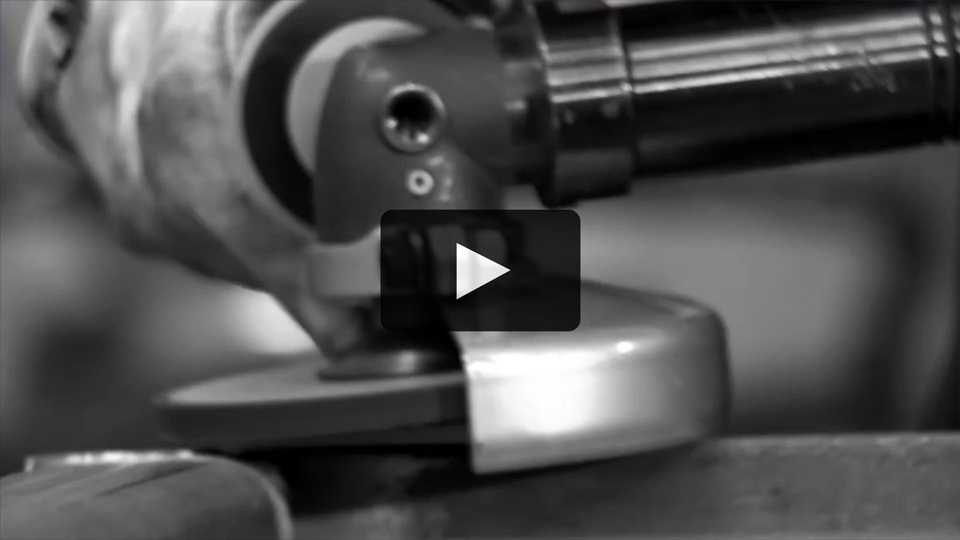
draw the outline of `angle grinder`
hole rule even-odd
[[[771,165],[958,138],[960,71],[956,44],[960,14],[955,2],[894,3],[732,2],[697,3],[700,17],[689,16],[690,2],[646,0],[516,1],[493,17],[487,2],[321,0],[278,3],[263,17],[247,43],[234,98],[236,128],[246,144],[249,163],[281,211],[311,225],[318,241],[310,251],[312,289],[319,297],[368,297],[374,306],[393,293],[381,284],[382,215],[391,210],[489,211],[502,209],[508,188],[532,184],[546,208],[563,207],[587,199],[622,195],[636,179]],[[549,279],[540,284],[544,296],[559,287],[575,287],[580,297],[580,326],[570,332],[388,332],[372,320],[368,341],[324,370],[318,358],[190,386],[162,396],[158,404],[163,431],[179,442],[194,447],[246,450],[282,447],[457,445],[469,447],[474,470],[481,473],[540,467],[642,452],[694,442],[722,431],[730,403],[726,335],[721,319],[708,307],[671,294]],[[455,302],[410,303],[412,319],[465,316]],[[484,309],[509,313],[521,300],[507,297]]]

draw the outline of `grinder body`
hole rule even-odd
[[[310,281],[319,298],[366,297],[375,305],[383,295],[381,269],[381,215],[390,210],[495,210],[502,207],[505,190],[521,184],[533,185],[547,208],[626,193],[632,182],[668,178],[670,173],[715,172],[942,141],[958,136],[958,7],[955,2],[817,3],[805,2],[517,2],[496,17],[494,29],[470,26],[465,12],[428,0],[386,3],[293,2],[275,9],[250,40],[236,97],[238,132],[245,135],[251,164],[282,207],[317,230]],[[191,387],[163,397],[160,408],[166,431],[188,444],[243,448],[294,445],[412,445],[439,442],[469,446],[475,471],[495,472],[609,457],[693,442],[721,431],[730,401],[726,338],[721,319],[706,306],[670,294],[581,283],[581,326],[567,333],[389,333],[372,321],[366,343],[323,372],[309,359],[295,366]],[[318,69],[325,40],[337,25],[390,18],[373,41],[344,48],[336,60]],[[450,319],[459,308],[448,298],[411,303],[411,315]],[[510,311],[513,299],[503,298],[492,309]],[[291,102],[316,114],[290,114]],[[591,361],[568,362],[572,350]]]

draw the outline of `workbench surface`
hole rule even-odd
[[[341,449],[286,451],[244,456],[262,471],[281,472],[294,517],[263,474],[235,460],[199,456],[124,464],[69,465],[50,462],[30,472],[2,478],[1,537],[30,539],[159,538],[287,539],[295,528],[297,539],[566,538],[855,539],[960,540],[960,435],[916,436],[725,439],[670,451],[538,471],[481,477],[471,473],[463,445],[451,450],[433,448],[430,455],[380,451],[377,455]]]
[[[768,438],[728,439],[692,448],[535,472],[483,478],[470,475],[464,460],[449,457],[371,456],[314,456],[300,464],[292,477],[298,538],[667,538],[839,538],[960,539],[960,435],[931,436]]]

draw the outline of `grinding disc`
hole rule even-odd
[[[459,372],[357,381],[326,381],[319,378],[320,358],[305,358],[277,368],[236,375],[186,387],[162,396],[157,403],[162,431],[177,442],[194,446],[237,447],[248,448],[283,445],[333,436],[344,436],[464,422],[467,416],[463,375]]]

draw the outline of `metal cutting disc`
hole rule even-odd
[[[326,381],[319,378],[320,359],[307,357],[280,367],[222,378],[176,390],[161,397],[157,403],[162,431],[179,442],[194,446],[237,447],[249,448],[292,444],[324,438],[383,432],[463,422],[467,416],[463,376],[460,372],[355,381]]]

